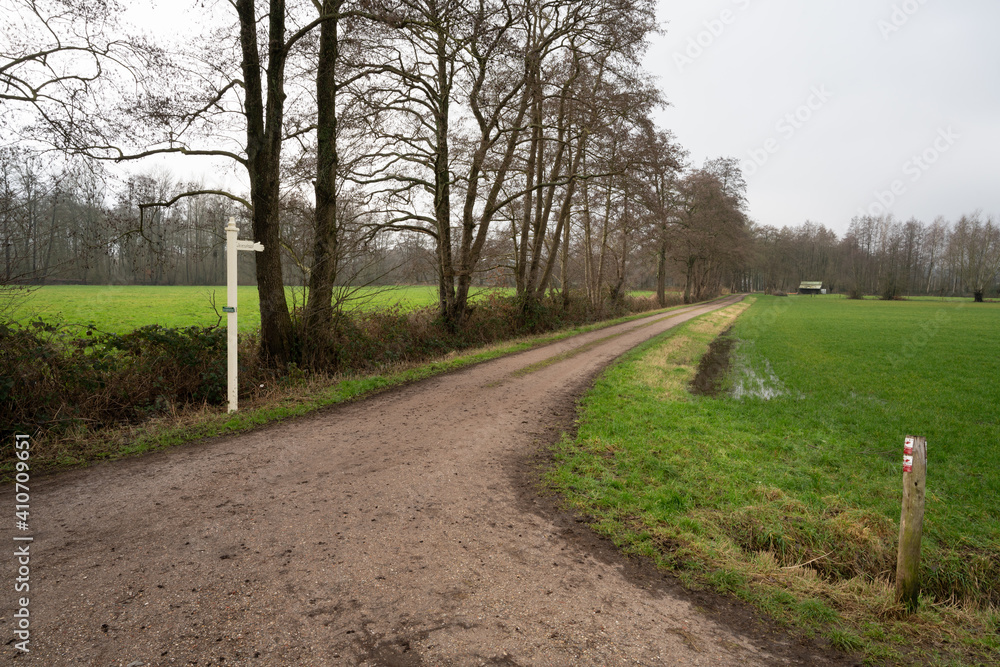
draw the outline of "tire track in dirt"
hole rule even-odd
[[[627,323],[465,369],[249,434],[195,443],[158,454],[38,480],[33,489],[32,652],[19,656],[9,642],[0,653],[3,663],[22,665],[510,665],[748,665],[850,663],[793,643],[746,619],[748,612],[712,597],[686,595],[647,564],[620,557],[576,519],[536,492],[537,474],[532,462],[573,421],[575,401],[602,367],[630,348],[688,319],[736,301],[739,297]],[[7,595],[3,616],[7,628],[14,610]]]

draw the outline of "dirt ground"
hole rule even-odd
[[[405,667],[423,665],[847,665],[853,661],[820,645],[790,639],[740,605],[706,593],[689,594],[645,561],[624,558],[539,487],[548,444],[573,426],[576,400],[605,365],[638,343],[721,304],[717,303],[635,321],[445,375],[245,435],[195,443],[162,453],[38,480],[32,485],[31,653],[18,653],[13,645],[14,584],[4,584],[2,665],[91,665],[133,667],[171,665],[372,665]],[[13,557],[2,569],[13,580]]]

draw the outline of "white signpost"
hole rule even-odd
[[[230,217],[226,228],[227,286],[227,304],[223,309],[227,314],[228,391],[229,413],[235,412],[238,408],[238,364],[237,353],[238,345],[237,312],[238,293],[237,288],[237,255],[238,251],[249,251],[260,252],[265,249],[262,244],[251,241],[237,239],[239,231],[235,223],[235,217]]]

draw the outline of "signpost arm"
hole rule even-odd
[[[230,217],[226,228],[227,286],[227,319],[228,411],[232,413],[238,410],[238,379],[237,350],[238,346],[237,307],[238,296],[237,287],[237,270],[238,266],[237,257],[237,243],[238,229],[235,223],[235,217]]]

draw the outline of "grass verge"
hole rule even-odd
[[[835,648],[861,655],[867,664],[996,664],[1000,659],[1000,614],[997,607],[1000,530],[995,501],[1000,491],[1000,470],[993,464],[1000,435],[996,414],[997,394],[998,307],[944,302],[890,302],[760,297],[742,316],[735,306],[683,325],[635,350],[603,375],[583,401],[578,434],[556,445],[556,466],[548,476],[570,505],[596,518],[594,526],[628,552],[651,557],[691,587],[708,587],[741,598],[798,632],[824,637]],[[903,437],[909,433],[928,437],[930,475],[922,571],[924,594],[919,612],[909,616],[892,598],[901,487],[900,460]],[[710,342],[730,326],[736,345],[726,393],[717,397],[694,396],[688,388]]]

